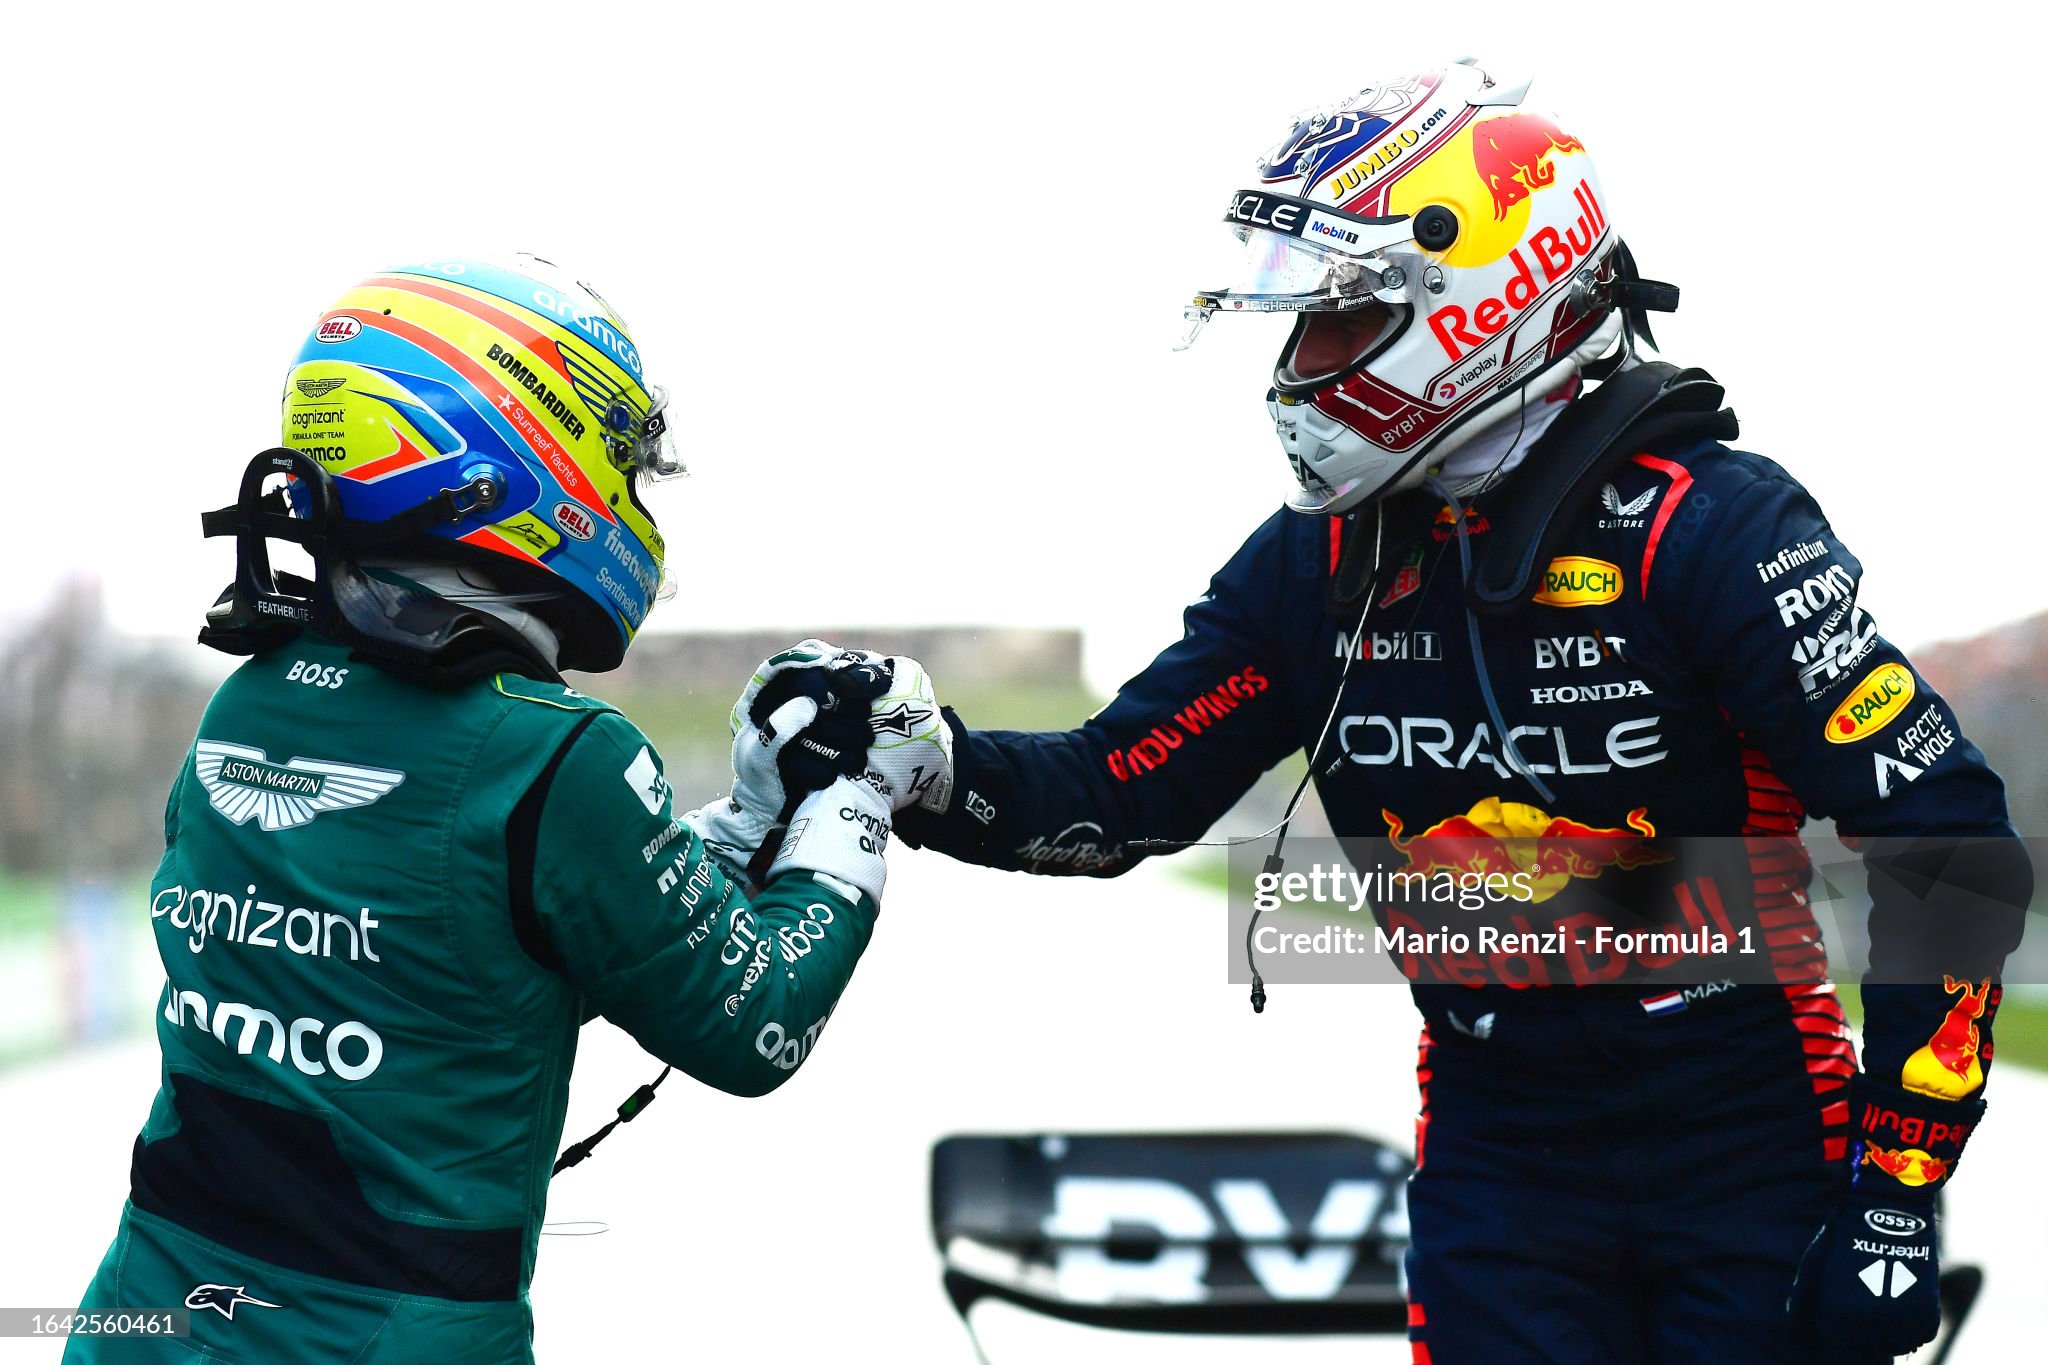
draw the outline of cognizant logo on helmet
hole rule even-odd
[[[1538,288],[1529,256],[1524,254],[1524,246],[1513,247],[1507,254],[1515,269],[1500,295],[1486,298],[1469,310],[1458,304],[1443,304],[1429,315],[1430,328],[1450,359],[1461,359],[1504,329],[1510,320],[1530,306],[1549,287],[1569,278],[1606,232],[1606,220],[1589,183],[1582,181],[1573,192],[1582,212],[1573,226],[1561,232],[1547,225],[1536,230],[1525,245],[1543,271],[1543,286]]]

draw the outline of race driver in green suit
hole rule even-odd
[[[596,1015],[618,1024],[661,1061],[732,1094],[760,1095],[784,1083],[811,1053],[875,927],[894,807],[947,799],[949,737],[914,664],[807,644],[770,662],[784,682],[764,696],[760,676],[734,708],[735,785],[729,798],[680,813],[654,746],[617,710],[564,684],[559,669],[614,669],[663,588],[665,545],[640,497],[647,482],[682,470],[628,329],[594,291],[545,262],[436,261],[369,278],[321,316],[286,381],[283,446],[253,460],[236,503],[206,517],[207,534],[236,538],[238,577],[209,614],[201,641],[248,659],[216,693],[170,794],[148,911],[168,979],[156,1011],[163,1082],[135,1148],[129,1198],[81,1313],[181,1310],[189,1336],[72,1338],[65,1360],[411,1363],[518,1362],[532,1359],[531,1278],[580,1027]],[[870,704],[891,696],[924,721],[871,753]],[[301,543],[316,566],[311,582],[271,572],[269,539]]]

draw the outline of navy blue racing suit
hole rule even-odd
[[[1807,814],[1831,816],[1873,863],[1872,960],[1944,928],[1938,905],[1888,863],[1917,836],[1983,836],[2006,853],[1973,871],[1974,891],[2010,908],[2027,904],[2032,876],[2007,820],[2003,786],[1945,703],[1877,629],[1856,597],[1861,570],[1803,486],[1771,461],[1698,438],[1615,463],[1595,505],[1568,521],[1535,601],[1480,628],[1486,664],[1516,755],[1555,792],[1549,803],[1513,767],[1484,702],[1470,644],[1457,540],[1478,551],[1515,479],[1454,514],[1422,491],[1388,499],[1359,658],[1336,698],[1357,610],[1338,616],[1325,602],[1344,536],[1376,507],[1333,519],[1279,511],[1258,528],[1185,614],[1185,633],[1087,723],[1063,734],[957,730],[957,797],[944,815],[905,812],[905,839],[972,862],[1033,873],[1114,876],[1145,854],[1136,841],[1199,839],[1269,767],[1315,746],[1337,704],[1314,780],[1336,834],[1355,840],[1404,839],[1497,799],[1536,805],[1588,828],[1758,839],[1750,864],[1672,888],[1691,916],[1736,916],[1761,927],[1786,984],[1696,988],[1646,1004],[1646,990],[1419,984],[1422,1098],[1411,1200],[1410,1331],[1418,1361],[1792,1361],[1783,1306],[1799,1256],[1842,1189],[1853,1047],[1833,987],[1818,977],[1806,869],[1781,855]],[[1939,984],[1866,986],[1865,1067],[1896,1084],[1908,1056],[1940,1027],[1951,1000]],[[1424,978],[1456,982],[1455,964],[1422,962]]]

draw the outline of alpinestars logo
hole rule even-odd
[[[255,818],[265,833],[301,827],[324,813],[370,805],[406,780],[404,772],[294,756],[282,765],[271,763],[263,749],[227,742],[202,740],[195,745],[194,770],[213,807],[233,824],[242,825]]]
[[[1603,485],[1601,496],[1602,505],[1610,515],[1600,518],[1597,524],[1600,529],[1630,529],[1643,527],[1646,520],[1644,514],[1654,502],[1660,490],[1654,487],[1633,499],[1624,502],[1612,482]]]
[[[907,702],[899,702],[889,710],[872,714],[870,720],[872,730],[876,735],[891,734],[908,739],[932,719],[932,713],[929,708],[912,706]]]
[[[211,1309],[232,1322],[236,1306],[244,1304],[267,1308],[281,1308],[281,1304],[265,1301],[247,1294],[245,1285],[227,1285],[209,1283],[196,1286],[184,1299],[186,1308],[196,1311]]]

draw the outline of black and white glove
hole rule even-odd
[[[747,871],[773,843],[806,796],[863,771],[870,730],[867,721],[869,705],[887,686],[887,672],[854,654],[813,640],[768,659],[756,672],[731,711],[733,784],[731,795],[683,816],[729,873],[751,883]]]
[[[913,658],[838,647],[812,638],[770,657],[756,673],[734,709],[734,726],[765,698],[780,698],[796,687],[816,696],[820,678],[836,678],[852,669],[866,684],[873,676],[859,670],[880,670],[882,687],[870,701],[867,719],[871,730],[864,769],[832,765],[833,772],[858,772],[885,797],[892,811],[916,804],[937,814],[949,806],[953,783],[953,734],[940,711],[927,670]],[[853,742],[850,730],[833,730],[832,737],[850,747]],[[799,750],[793,760],[804,759]]]
[[[1936,1192],[1952,1172],[1968,1136],[1985,1109],[1984,1102],[1934,1098],[1888,1087],[1859,1074],[1851,1083],[1850,1183],[1840,1203],[1803,1255],[1787,1305],[1810,1359],[1818,1365],[1882,1365],[1932,1340],[1939,1329]]]

